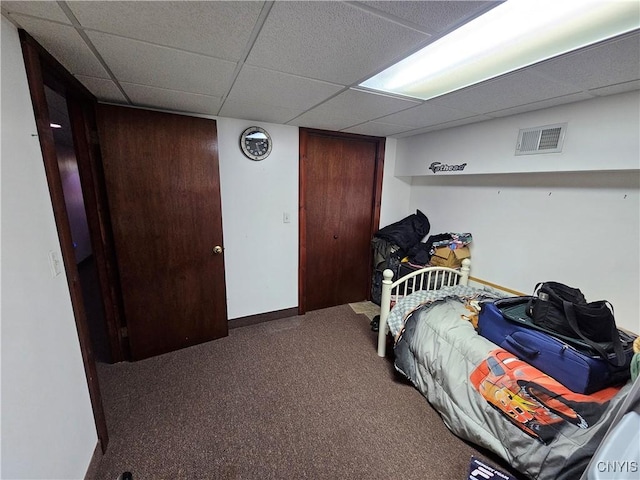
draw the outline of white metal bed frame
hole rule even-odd
[[[377,356],[384,357],[386,353],[386,338],[389,331],[387,321],[391,308],[391,302],[411,292],[441,288],[443,286],[467,285],[469,280],[470,268],[471,263],[469,259],[463,259],[460,270],[444,267],[426,267],[415,271],[392,282],[393,272],[389,269],[384,270],[383,275],[378,340]]]

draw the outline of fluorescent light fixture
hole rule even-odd
[[[60,124],[52,123],[50,123],[50,127],[56,129],[60,129],[62,128]]]
[[[519,69],[539,62],[640,28],[640,3],[636,0],[508,0],[359,85],[365,88],[427,100]]]

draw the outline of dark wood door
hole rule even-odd
[[[301,303],[306,311],[365,300],[370,297],[371,266],[371,238],[378,225],[379,215],[379,192],[381,185],[383,139],[313,131],[301,130],[301,193],[304,213],[301,220],[304,231],[301,248],[304,258],[301,257],[304,298]]]
[[[138,360],[228,335],[223,254],[213,252],[216,246],[223,247],[216,127],[216,121],[123,107],[100,105],[98,109],[98,126],[104,166],[104,172],[112,222],[129,341],[133,360]]]

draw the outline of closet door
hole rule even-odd
[[[225,336],[228,332],[224,272],[223,248],[216,123],[210,120],[123,107],[100,105],[98,109],[98,124],[106,184],[131,354],[134,361]]]
[[[372,268],[371,238],[378,227],[384,139],[337,133],[301,129],[301,136],[301,284],[301,310],[306,311],[369,299]]]

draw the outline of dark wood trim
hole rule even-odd
[[[101,155],[98,139],[96,115],[96,98],[51,55],[26,32],[20,29],[19,33],[21,42],[28,43],[39,56],[44,84],[55,90],[67,99],[70,119],[73,131],[75,150],[92,248],[96,261],[96,265],[109,343],[111,362],[118,362],[131,359],[128,339],[120,334],[126,327],[118,268]]]
[[[527,296],[528,294],[511,289],[488,281],[471,276],[469,276],[469,281],[473,281],[490,287],[495,289],[509,293],[516,296]]]
[[[386,143],[386,139],[382,137],[381,141],[377,142],[376,155],[376,161],[374,200],[372,222],[370,233],[370,237],[372,240],[374,235],[379,229],[380,222],[381,202],[383,184],[384,160]],[[371,300],[371,292],[373,272],[373,257],[370,262],[371,270],[369,277],[368,294],[367,300]]]
[[[299,128],[299,259],[298,292],[299,296],[298,309],[298,314],[303,315],[306,311],[306,272],[307,258],[306,243],[307,239],[306,224],[307,220],[306,211],[306,190],[307,182],[305,165],[306,161],[307,144],[309,135],[337,138],[351,138],[375,143],[376,147],[374,198],[372,200],[372,221],[370,231],[371,239],[379,227],[384,165],[385,146],[386,138],[369,136],[343,132],[338,132],[305,128]],[[371,279],[370,277],[368,291],[371,292]]]
[[[385,137],[379,137],[359,134],[344,132],[326,130],[300,127],[300,132],[303,132],[317,136],[323,136],[331,138],[348,138],[361,140],[366,141],[370,141],[374,143],[384,143],[386,141]]]
[[[298,284],[298,315],[303,315],[306,311],[306,285],[307,259],[306,244],[307,240],[306,229],[307,218],[306,217],[306,184],[307,180],[305,166],[307,158],[306,155],[309,130],[300,128],[299,131],[299,251]]]
[[[54,138],[50,126],[49,111],[44,86],[43,64],[41,62],[41,53],[33,39],[21,31],[20,36],[27,77],[47,179],[66,275],[80,346],[99,442],[104,453],[109,440],[98,380],[95,361],[90,338],[80,282],[69,221],[67,215]]]
[[[95,110],[85,103],[73,98],[68,99],[70,120],[73,132],[74,143],[91,242],[99,283],[112,364],[128,359],[128,343],[120,334],[121,328],[125,326],[116,257],[113,247],[113,240],[101,159],[100,151],[97,141]]]
[[[30,35],[23,29],[18,30],[20,40],[22,44],[28,43],[38,56],[42,65],[46,65],[46,70],[42,71],[43,78],[51,76],[56,79],[55,81],[60,85],[66,87],[67,92],[71,95],[78,96],[85,99],[89,99],[95,102],[95,96],[75,77],[48,52]]]
[[[292,307],[292,308],[269,312],[231,319],[228,323],[229,329],[237,328],[257,324],[280,319],[293,317],[297,315],[298,311],[298,307]]]

